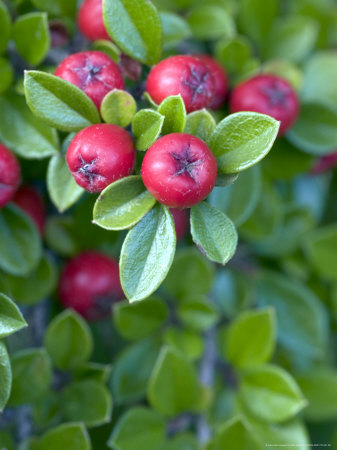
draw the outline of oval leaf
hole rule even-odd
[[[8,400],[10,394],[12,382],[12,375],[10,362],[7,350],[5,344],[0,340],[0,381],[1,379],[0,388],[0,412],[2,412]]]
[[[178,95],[168,97],[162,101],[158,108],[158,113],[162,114],[165,117],[162,129],[162,134],[177,133],[182,133],[184,130],[186,122],[186,110],[184,102],[180,94]]]
[[[12,300],[4,294],[0,293],[0,339],[5,337],[27,326],[27,324],[22,315],[20,310]]]
[[[11,21],[9,12],[3,0],[0,0],[0,31],[1,29],[0,38],[0,54],[1,54],[6,50],[8,42],[10,35]]]
[[[159,113],[150,109],[143,109],[136,114],[132,122],[132,132],[136,140],[136,146],[137,150],[147,150],[155,141],[159,136],[161,132],[165,118]]]
[[[61,448],[65,450],[79,449],[84,450],[91,450],[91,445],[89,436],[83,424],[79,423],[70,423],[68,424],[63,424],[59,426],[48,431],[41,437],[36,446],[36,450],[60,450]]]
[[[181,41],[191,36],[192,33],[188,24],[182,17],[177,14],[170,12],[161,12],[160,15],[162,23],[163,31],[163,41],[164,49],[168,49],[173,47]]]
[[[215,40],[221,37],[232,37],[235,33],[235,24],[232,18],[224,8],[216,5],[202,5],[193,9],[188,18],[188,23],[195,37],[201,40]]]
[[[142,300],[151,295],[160,285],[165,278],[173,261],[176,243],[176,237],[173,219],[168,209],[162,205],[157,205],[129,232],[125,240],[121,251],[120,264],[120,269],[121,283],[124,291],[128,299],[132,302]]]
[[[115,89],[106,95],[103,100],[100,108],[102,117],[105,122],[123,127],[127,127],[131,122],[133,118],[137,111],[137,105],[133,96],[126,91],[120,90]]]
[[[187,115],[186,119],[186,123],[184,133],[191,134],[205,141],[207,141],[214,130],[216,126],[216,123],[213,117],[205,108],[201,110],[195,111]]]

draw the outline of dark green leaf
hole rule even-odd
[[[19,309],[13,301],[8,297],[0,292],[0,337],[1,339],[27,326],[27,324]]]
[[[165,117],[157,112],[150,109],[141,109],[134,117],[132,123],[132,132],[136,140],[136,146],[137,150],[146,150],[156,141],[160,134],[162,129]]]
[[[214,130],[216,126],[216,123],[213,117],[205,108],[201,110],[195,111],[187,115],[186,120],[186,125],[183,133],[191,134],[205,141],[207,141]]]
[[[32,0],[32,3],[39,9],[47,12],[51,15],[56,16],[64,16],[70,18],[74,20],[76,15],[77,9],[77,0]]]
[[[123,127],[127,127],[131,123],[133,118],[137,111],[137,105],[133,96],[124,90],[120,90],[114,89],[107,94],[102,101],[100,109],[103,120],[108,123],[117,125]]]
[[[0,94],[2,94],[11,86],[14,76],[12,65],[10,63],[7,59],[0,57]]]
[[[1,29],[0,38],[0,54],[1,54],[6,50],[9,38],[10,37],[11,21],[9,12],[3,0],[0,0],[0,31]]]
[[[215,437],[211,442],[207,450],[222,450],[228,447],[232,450],[262,450],[262,446],[258,440],[253,430],[242,417],[235,417],[219,428]]]
[[[183,17],[171,12],[161,12],[160,15],[162,23],[163,31],[163,41],[164,49],[167,49],[173,47],[181,41],[191,36],[191,32],[190,28],[188,24]]]
[[[232,18],[225,9],[215,5],[200,5],[192,10],[188,18],[188,23],[195,37],[201,40],[215,40],[221,37],[232,37],[235,33],[235,24]]]
[[[158,113],[165,117],[164,122],[162,128],[162,134],[177,133],[182,133],[184,130],[186,122],[186,110],[184,102],[180,94],[178,95],[168,97],[162,101],[158,108]]]
[[[0,380],[1,378],[0,386],[0,412],[2,412],[9,398],[11,389],[12,381],[12,375],[10,362],[6,347],[4,343],[0,340]]]
[[[89,436],[83,424],[79,423],[69,423],[60,425],[48,431],[41,437],[36,446],[33,450],[58,450],[62,449],[65,450],[91,450],[91,445]]]

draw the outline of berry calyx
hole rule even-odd
[[[80,30],[83,35],[88,39],[92,41],[103,39],[106,40],[110,40],[110,37],[107,32],[104,23],[103,19],[102,4],[102,0],[84,0],[79,10],[78,18],[77,22]]]
[[[279,136],[284,135],[297,119],[299,112],[299,103],[297,95],[290,83],[285,79],[272,75],[258,75],[238,85],[233,91],[230,102],[230,109],[232,113],[242,111],[253,111],[269,115],[277,120],[281,121],[279,132]]]
[[[29,215],[35,223],[41,235],[45,234],[44,233],[44,229],[46,217],[45,207],[40,194],[32,187],[27,185],[25,186],[21,186],[15,194],[13,198],[13,202]]]
[[[21,173],[19,164],[16,158],[10,151],[7,147],[0,143],[0,208],[7,204],[7,203],[11,201],[20,183],[20,175]]]
[[[106,186],[119,179],[132,174],[135,166],[136,158],[136,154],[133,140],[127,131],[117,125],[107,124],[100,124],[90,126],[77,133],[71,142],[67,151],[66,158],[69,168],[77,183],[89,192],[101,192]]]
[[[102,52],[98,51],[86,51],[73,54],[67,57],[60,63],[55,72],[55,75],[75,85],[85,92],[94,103],[98,109],[105,95],[113,89],[124,89],[125,85],[121,71],[119,67],[109,56]]]
[[[146,153],[142,163],[141,172],[144,184],[151,194],[161,203],[173,208],[188,208],[202,201],[212,190],[215,184],[217,176],[217,165],[215,157],[204,141],[192,135],[181,133],[173,133],[165,136],[157,140],[149,149]]]
[[[197,57],[186,55],[179,55],[170,57],[162,61],[153,67],[147,79],[146,86],[146,90],[152,99],[158,104],[162,102],[168,96],[181,94],[184,101],[187,112],[191,112],[200,109],[209,107],[212,103],[216,90],[215,80],[210,70],[206,64]]]
[[[97,252],[89,251],[80,254],[68,262],[60,278],[59,287],[59,293],[62,304],[67,308],[72,308],[88,320],[98,320],[105,317],[111,313],[111,305],[124,297],[120,282],[118,262],[112,258]]]
[[[206,54],[199,54],[195,56],[197,56],[203,63],[207,65],[211,72],[214,78],[215,82],[215,94],[213,100],[210,105],[210,108],[215,110],[220,108],[224,103],[227,95],[228,89],[228,79],[226,74],[224,70],[220,64],[212,57]]]

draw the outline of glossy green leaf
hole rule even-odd
[[[240,394],[247,408],[257,417],[263,420],[273,422],[282,422],[291,418],[306,406],[307,403],[297,384],[290,374],[280,367],[272,365],[262,365],[251,368],[244,373],[240,390]]]
[[[161,55],[162,45],[162,26],[160,17],[158,11],[149,0],[103,0],[103,15],[106,28],[113,41],[127,54],[133,58],[149,65],[155,64],[159,59]]]
[[[144,407],[135,407],[128,410],[119,420],[115,426],[112,434],[108,442],[110,448],[122,450],[133,450],[137,447],[137,450],[146,450],[152,448],[157,448],[165,441],[165,423],[163,417],[154,411]]]
[[[0,386],[0,412],[2,412],[9,398],[11,389],[12,381],[12,375],[11,366],[7,350],[5,344],[0,340],[0,377],[1,381]]]
[[[0,54],[1,54],[6,50],[9,38],[10,38],[11,22],[11,20],[9,12],[5,3],[1,0],[0,3],[0,27],[1,31],[0,36]]]
[[[32,12],[19,17],[14,24],[13,29],[13,38],[18,52],[30,65],[37,65],[42,62],[49,50],[50,44],[50,38],[47,13],[43,12]]]
[[[75,368],[88,360],[92,352],[93,344],[90,329],[84,319],[72,310],[65,310],[53,319],[48,326],[45,336],[45,346],[55,366],[60,369],[65,370],[70,370]]]
[[[141,302],[130,305],[127,301],[115,303],[113,310],[113,317],[115,326],[120,334],[126,339],[140,339],[154,332],[160,328],[168,317],[168,308],[165,302],[159,297],[153,296]]]
[[[45,349],[41,348],[42,349],[25,349],[14,354],[11,358],[12,371],[13,375],[12,388],[9,403],[12,406],[22,405],[22,404],[35,402],[42,398],[50,387],[52,379],[52,369],[50,359]]]
[[[117,63],[119,63],[120,55],[120,51],[116,45],[112,42],[107,40],[102,39],[99,40],[97,40],[92,43],[92,49],[106,53],[111,59]]]
[[[193,295],[184,298],[179,304],[177,310],[177,315],[178,317],[184,325],[192,329],[204,331],[214,326],[219,319],[219,313],[214,305],[211,300],[201,295]]]
[[[148,398],[151,405],[159,412],[167,416],[174,416],[184,411],[193,411],[197,409],[200,399],[201,390],[196,371],[192,364],[187,361],[181,353],[171,348],[163,348],[160,353],[150,378],[148,388]]]
[[[27,324],[20,310],[12,300],[4,294],[0,293],[0,339],[18,331],[27,326]]]
[[[174,349],[185,355],[188,360],[193,361],[198,360],[202,356],[204,348],[204,344],[202,336],[199,332],[194,331],[190,329],[183,328],[176,326],[169,326],[165,331],[163,338],[163,342]],[[199,317],[200,320],[200,314]]]
[[[0,97],[0,136],[2,141],[12,150],[21,157],[29,159],[41,159],[58,153],[59,148],[58,137],[56,131],[43,123],[33,115],[27,106],[25,101],[22,97],[9,92],[6,96]]]
[[[91,427],[101,425],[110,421],[112,409],[112,399],[110,393],[103,383],[90,379],[85,379],[85,380],[73,382],[62,391],[61,398],[61,408],[64,418],[68,421],[76,421],[83,422],[86,426]]]
[[[163,43],[164,49],[172,48],[181,41],[190,37],[192,33],[190,28],[186,20],[182,17],[172,12],[161,12],[160,17],[162,22],[163,34]]]
[[[186,119],[186,123],[184,133],[191,134],[205,141],[207,141],[214,130],[216,126],[216,123],[213,117],[205,108],[201,110],[195,111],[187,115]]]
[[[86,429],[82,423],[70,423],[66,424],[63,424],[49,430],[40,438],[34,450],[58,450],[62,449],[67,450],[75,450],[79,449],[84,450],[91,450],[91,445],[89,436]]]
[[[93,212],[94,222],[101,227],[110,230],[119,230],[129,228],[136,224],[146,215],[156,202],[156,200],[147,190],[144,185],[140,176],[131,176],[118,180],[105,188],[96,201]]]
[[[162,128],[162,134],[177,133],[182,133],[184,130],[186,122],[186,110],[184,102],[180,94],[174,96],[170,96],[164,99],[161,103],[158,108],[158,113],[165,117]]]
[[[235,173],[246,169],[257,163],[264,158],[271,148],[277,136],[279,128],[279,122],[272,118],[262,114],[251,112],[239,112],[228,116],[219,123],[215,129],[209,140],[210,147],[217,159],[218,165],[218,170],[222,173]]]
[[[269,361],[274,351],[276,342],[276,327],[275,314],[273,309],[269,308],[264,310],[252,311],[246,311],[240,314],[230,326],[227,332],[227,339],[223,350],[226,357],[234,366],[243,368],[260,364]]]
[[[26,99],[29,107],[35,115],[49,125],[64,131],[77,131],[83,128],[100,122],[99,115],[95,105],[87,95],[80,89],[76,86],[58,77],[44,72],[34,71],[26,71],[24,84]]]
[[[14,275],[25,275],[36,267],[41,256],[41,240],[37,229],[31,218],[26,215],[21,209],[13,205],[9,205],[0,210],[0,232],[1,236],[0,245],[0,266],[4,271]]]
[[[204,202],[203,202],[191,208],[191,215],[190,219],[191,223],[191,231],[193,240],[203,253],[211,260],[224,265],[228,262],[234,254],[236,249],[238,237],[234,226],[230,219],[223,213],[219,210]]]
[[[169,212],[168,208],[162,205],[157,205],[129,232],[123,244],[120,259],[120,269],[121,283],[124,291],[128,299],[132,302],[142,300],[151,295],[159,286],[165,278],[169,270],[172,263],[175,251],[176,241],[176,237],[173,219]]]
[[[12,66],[8,60],[4,58],[0,57],[0,94],[2,94],[11,86],[14,76],[14,74]]]
[[[253,430],[242,417],[238,416],[233,418],[218,429],[216,435],[211,442],[207,450],[222,450],[227,447],[233,450],[262,450],[262,447]]]
[[[160,134],[162,129],[165,117],[157,112],[150,109],[141,109],[134,117],[132,123],[132,132],[136,140],[136,146],[137,150],[146,150],[156,141]]]
[[[120,90],[114,89],[107,94],[102,101],[100,109],[103,120],[107,123],[114,124],[123,127],[127,127],[131,123],[133,118],[137,111],[137,105],[135,100],[131,94],[124,90]]]
[[[221,37],[229,37],[235,34],[235,24],[232,18],[225,9],[215,5],[201,5],[194,8],[188,16],[188,23],[195,37],[201,40],[215,40]]]

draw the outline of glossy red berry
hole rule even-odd
[[[85,92],[94,103],[98,109],[105,95],[113,89],[124,89],[125,85],[121,71],[118,65],[108,56],[105,53],[97,51],[86,51],[73,54],[67,57],[60,63],[55,72],[55,75],[75,85]]]
[[[35,223],[41,235],[43,235],[46,215],[45,210],[44,204],[40,195],[33,187],[29,186],[21,186],[16,193],[13,198],[13,202],[29,215]]]
[[[20,183],[20,167],[18,162],[15,156],[11,153],[9,149],[0,143],[0,208],[9,202],[13,197]]]
[[[283,135],[294,123],[298,117],[299,109],[299,103],[297,95],[290,83],[284,79],[274,75],[266,74],[256,76],[238,85],[233,91],[230,102],[230,109],[232,113],[242,111],[253,111],[269,115],[277,120],[281,121],[279,136]]]
[[[212,57],[206,54],[198,54],[197,57],[208,66],[214,78],[215,82],[215,95],[213,100],[210,106],[210,108],[215,110],[220,108],[224,103],[227,95],[228,89],[228,78],[225,71],[219,63]]]
[[[179,240],[183,239],[187,232],[189,227],[189,215],[188,210],[184,209],[182,209],[170,208],[170,212],[172,216],[174,221],[177,240]]]
[[[149,149],[146,153],[142,163],[141,172],[144,184],[152,195],[161,203],[173,208],[185,208],[190,207],[202,201],[212,190],[215,184],[217,176],[217,165],[215,157],[204,141],[192,135],[180,133],[173,133],[165,136],[157,140]]]
[[[136,160],[136,154],[133,140],[128,132],[122,128],[118,126],[110,124],[99,124],[90,126],[82,130],[75,135],[68,148],[66,158],[69,168],[77,183],[89,192],[100,192],[111,183],[132,173],[134,169]]]
[[[187,55],[180,55],[170,57],[162,61],[153,67],[147,79],[146,86],[146,90],[153,100],[159,104],[168,96],[181,94],[185,104],[187,112],[191,112],[200,109],[209,107],[214,99],[216,86],[214,78],[210,70],[201,60],[196,57]]]
[[[84,0],[79,10],[78,19],[78,25],[80,30],[84,36],[88,39],[92,41],[103,39],[110,40],[110,38],[106,30],[103,20],[102,4],[102,0]]]
[[[111,258],[98,252],[88,251],[80,254],[68,262],[60,278],[59,287],[59,293],[62,304],[67,308],[71,308],[89,320],[97,320],[103,318],[111,313],[111,307],[114,302],[121,300],[124,296],[120,283],[118,262]]]

